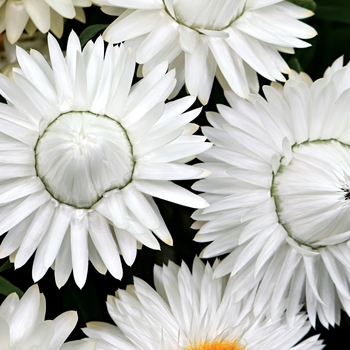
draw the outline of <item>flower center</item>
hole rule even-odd
[[[193,29],[202,29],[219,31],[227,27],[243,13],[246,0],[177,0],[169,1],[163,0],[167,11],[177,22]]]
[[[240,346],[237,341],[232,342],[224,341],[216,341],[214,342],[204,342],[197,345],[191,345],[186,348],[186,350],[243,350],[246,348],[241,346]]]
[[[287,166],[281,166],[273,181],[272,190],[280,222],[285,228],[290,236],[299,243],[311,246],[321,245],[320,241],[326,238],[344,233],[350,229],[350,147],[336,140],[310,142],[299,145],[293,147],[293,158]]]
[[[118,122],[104,115],[98,115],[88,112],[70,112],[61,115],[50,124],[39,139],[35,149],[36,167],[37,173],[52,196],[60,202],[79,208],[89,208],[99,200],[106,191],[123,188],[131,181],[134,165],[131,145],[125,130]]]

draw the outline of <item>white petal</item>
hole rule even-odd
[[[57,207],[48,230],[45,238],[47,241],[47,248],[44,257],[44,262],[43,262],[46,267],[50,267],[55,259],[59,250],[64,237],[70,224],[72,215],[74,210],[73,207],[62,204]]]
[[[164,8],[164,3],[160,0],[146,0],[148,1],[140,0],[109,0],[109,3],[116,6],[125,8],[129,8],[140,9],[138,8],[147,9],[159,9]]]
[[[54,211],[54,205],[53,201],[48,201],[38,209],[34,216],[33,220],[24,237],[18,251],[16,255],[15,264],[15,268],[19,268],[25,264],[38,246],[44,236],[51,221]]]
[[[94,245],[91,239],[90,235],[89,234],[88,240],[89,256],[89,260],[90,260],[92,264],[98,272],[104,275],[107,271],[107,269],[104,263]]]
[[[349,282],[348,277],[345,272],[345,267],[338,262],[338,260],[334,259],[331,253],[326,249],[321,249],[321,256],[324,263],[330,276],[336,287],[337,291],[339,291],[345,298],[349,300],[350,298]]]
[[[47,33],[49,31],[50,27],[50,9],[48,5],[45,1],[37,0],[31,1],[33,0],[22,0],[27,12],[37,28],[43,33]]]
[[[117,279],[121,279],[123,273],[119,253],[116,245],[113,239],[112,233],[107,223],[103,217],[99,214],[94,211],[89,214],[89,233],[92,240],[94,244],[109,272]]]
[[[161,148],[156,150],[149,154],[149,158],[155,163],[160,163],[171,162],[176,161],[181,162],[181,160],[190,157],[193,159],[197,155],[209,149],[213,145],[205,142],[196,142],[196,136],[192,136],[190,140],[194,142],[181,142],[181,137],[177,139],[180,142],[176,143],[174,142],[166,145]],[[197,141],[204,141],[202,138]]]
[[[159,223],[160,221],[160,226],[157,230],[153,230],[154,234],[164,242],[169,245],[173,245],[173,241],[170,233],[166,225],[158,208],[154,200],[151,196],[145,195],[146,198],[153,209],[153,210],[158,217]]]
[[[87,212],[84,210],[75,210],[71,220],[71,233],[71,244],[72,262],[73,272],[74,278],[79,288],[82,288],[84,285],[87,277],[88,263],[88,223]]]
[[[325,305],[323,301],[321,299],[318,292],[317,287],[316,278],[317,275],[315,269],[315,258],[303,256],[303,259],[306,273],[307,279],[312,290],[312,292],[316,300],[323,305]]]
[[[119,43],[123,41],[131,39],[142,35],[151,31],[156,27],[159,22],[161,18],[158,10],[137,10],[129,15],[123,18],[120,17],[114,22],[109,26],[103,34],[104,39],[109,42],[115,43]]]
[[[200,87],[201,85],[203,76],[202,75],[205,66],[208,53],[208,46],[204,38],[199,37],[195,46],[191,52],[185,52],[185,80],[187,89],[191,95],[198,96]]]
[[[10,328],[11,341],[11,345],[18,344],[22,337],[26,337],[33,330],[35,326],[34,322],[39,309],[40,299],[39,290],[37,284],[28,289],[26,293],[23,295],[16,308],[11,315]]]
[[[56,37],[61,38],[63,33],[64,27],[64,18],[51,8],[50,9],[51,25],[50,28],[51,31]]]
[[[170,182],[162,181],[156,181],[136,180],[135,185],[140,191],[150,195],[156,197],[167,200],[171,202],[194,208],[204,208],[208,206],[207,202],[202,198]]]
[[[209,37],[207,41],[212,53],[215,58],[218,65],[223,75],[234,92],[243,98],[248,98],[249,93],[249,89],[246,78],[245,73],[245,69],[241,58],[229,48],[227,44],[221,39]]]
[[[40,66],[38,64],[31,55],[28,54],[25,50],[18,46],[17,45],[16,50],[17,59],[23,72],[28,79],[37,87],[39,91],[44,91],[46,97],[48,101],[56,101],[56,93],[50,81],[45,73],[45,70]]]
[[[59,0],[61,1],[53,0],[45,0],[54,10],[62,16],[66,18],[71,18],[71,19],[75,17],[75,10],[73,4],[71,0]]]
[[[161,24],[153,30],[151,32],[141,44],[138,48],[136,54],[136,59],[138,63],[143,64],[150,60],[170,43],[178,39],[178,32],[177,27],[172,25],[167,21],[165,21],[164,24]]]
[[[8,213],[6,217],[1,221],[0,228],[0,233],[4,233],[16,225],[37,209],[42,205],[48,201],[52,197],[45,191],[47,190],[43,190],[32,194],[29,196],[20,203],[12,210]]]
[[[46,350],[51,340],[54,333],[54,327],[52,321],[46,321],[41,323],[33,330],[33,331],[30,338],[25,343],[28,348],[34,348],[38,350]]]
[[[119,190],[115,190],[110,192],[109,192],[104,195],[104,199],[99,201],[94,205],[93,209],[94,209],[103,216],[112,222],[118,227],[123,228],[128,228],[127,212],[126,207],[123,201],[122,196],[119,192]]]
[[[15,84],[12,80],[1,74],[0,79],[1,84],[0,90],[2,95],[15,106],[22,113],[31,121],[32,125],[31,130],[35,125],[37,128],[41,119],[41,113],[39,108],[34,103],[34,102],[29,99],[20,87]]]
[[[116,89],[111,94],[110,98],[106,107],[106,113],[118,121],[123,112],[126,100],[127,100],[131,85],[135,68],[135,51],[128,49],[124,55],[124,58],[122,64],[122,72],[119,79]]]
[[[0,187],[2,193],[0,196],[0,204],[3,204],[21,198],[25,197],[33,193],[35,193],[45,188],[41,180],[37,177],[30,178],[24,178],[14,181],[9,184]]]
[[[57,94],[59,99],[60,103],[61,112],[66,112],[70,107],[72,103],[73,99],[73,90],[66,63],[63,56],[62,52],[56,40],[50,33],[48,36],[48,43],[50,55],[50,59],[52,66],[54,75]]]
[[[0,247],[0,255],[2,258],[8,256],[14,252],[20,246],[24,236],[27,230],[30,225],[34,215],[33,213],[23,220],[9,231],[3,240]]]
[[[200,178],[208,176],[210,172],[200,168],[182,164],[162,163],[158,163],[156,164],[152,163],[148,163],[140,161],[135,168],[134,174],[134,178],[138,179],[161,180],[174,180],[193,179]]]
[[[74,328],[78,320],[78,314],[74,311],[68,311],[63,313],[54,319],[53,321],[55,332],[54,330],[54,335],[50,343],[48,350],[59,350],[63,343]]]
[[[129,110],[127,114],[123,119],[123,125],[127,127],[137,121],[140,117],[146,113],[159,103],[165,100],[169,95],[175,86],[175,71],[171,71],[164,75],[155,85],[150,88],[144,96],[139,96],[139,99],[135,105],[131,108]],[[146,80],[149,75],[143,79]],[[135,87],[134,94],[137,96],[135,92],[136,88]]]
[[[114,227],[114,231],[117,239],[117,242],[119,246],[121,251],[121,255],[123,256],[124,260],[128,266],[131,266],[134,262],[136,257],[137,251],[137,242],[134,236],[131,234],[126,230],[121,229],[117,227]]]
[[[55,272],[54,277],[55,275],[55,281],[58,288],[60,288],[65,285],[72,271],[72,258],[71,249],[70,228],[64,237],[59,250],[55,259],[54,266]]]
[[[29,18],[28,14],[23,3],[16,1],[7,1],[4,7],[6,6],[6,13],[5,17],[6,23],[6,35],[10,43],[13,44],[19,39],[24,29]]]
[[[0,316],[0,340],[1,338],[0,350],[6,350],[10,349],[10,331],[9,326],[7,322],[4,317]]]
[[[160,224],[157,216],[142,193],[140,193],[136,186],[132,183],[131,183],[125,187],[120,191],[123,197],[123,201],[129,209],[142,224],[151,230],[155,230],[159,228]]]

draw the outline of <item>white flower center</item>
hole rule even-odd
[[[302,144],[293,148],[293,158],[287,166],[281,166],[273,182],[272,191],[275,201],[280,222],[286,229],[291,237],[298,242],[313,247],[326,238],[340,234],[350,230],[350,147],[334,140],[328,141],[318,141]]]
[[[124,129],[119,123],[106,116],[98,115],[88,112],[69,112],[60,116],[48,126],[40,138],[35,149],[36,155],[36,165],[37,173],[52,196],[61,202],[79,208],[89,208],[99,200],[105,192],[114,189],[119,189],[125,186],[131,181],[134,165],[131,145]]]
[[[242,14],[246,1],[247,0],[168,0],[164,0],[165,6],[170,14],[173,13],[176,21],[184,25],[193,29],[221,30],[227,27],[238,17]],[[173,9],[170,8],[172,2]]]

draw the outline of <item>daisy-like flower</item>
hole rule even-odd
[[[318,336],[312,337],[294,346],[310,330],[310,325],[305,314],[299,313],[294,314],[294,326],[289,326],[284,317],[274,322],[262,314],[256,318],[251,311],[254,294],[246,297],[240,302],[234,304],[234,296],[232,292],[232,283],[226,278],[213,279],[213,271],[209,264],[205,266],[199,259],[195,257],[192,274],[184,262],[180,267],[170,262],[168,266],[161,268],[155,265],[154,274],[154,280],[156,291],[146,283],[138,278],[134,278],[134,286],[128,286],[127,290],[118,290],[115,297],[109,296],[107,300],[107,307],[110,315],[118,327],[99,322],[87,323],[88,327],[82,330],[91,338],[97,341],[97,350],[211,350],[249,350],[272,349],[287,350],[291,349],[306,350],[317,350],[323,348],[322,342],[318,340]]]
[[[298,75],[294,72],[283,88],[266,86],[262,89],[268,101],[257,95],[251,95],[252,103],[241,99],[231,92],[227,92],[226,96],[232,108],[218,105],[218,113],[209,113],[207,117],[214,128],[207,127],[202,130],[215,145],[200,158],[213,174],[206,180],[197,182],[194,186],[211,204],[210,208],[196,211],[192,217],[197,220],[193,227],[200,229],[194,240],[201,242],[214,241],[203,250],[201,257],[207,258],[224,254],[229,254],[215,271],[216,278],[229,273],[233,276],[236,288],[252,289],[259,283],[255,305],[257,313],[270,304],[273,317],[278,315],[277,306],[282,299],[288,299],[287,315],[292,315],[305,300],[311,323],[315,325],[316,313],[324,326],[339,324],[341,307],[350,315],[350,201],[350,119],[349,108],[350,86],[350,65],[342,68],[342,59],[338,59],[327,71],[325,77],[314,82],[305,74]]]
[[[70,34],[65,59],[56,40],[50,34],[48,40],[51,68],[41,54],[34,50],[29,53],[17,47],[17,57],[21,69],[13,69],[14,81],[0,75],[0,91],[10,104],[0,104],[0,235],[9,230],[0,247],[0,257],[10,256],[16,268],[22,266],[36,250],[33,268],[33,278],[37,282],[54,263],[57,286],[63,286],[72,270],[78,287],[85,284],[89,259],[99,272],[106,273],[107,269],[116,278],[122,278],[121,254],[128,265],[132,264],[142,244],[154,249],[159,249],[159,243],[152,233],[168,244],[172,244],[171,236],[152,197],[153,196],[191,207],[200,208],[209,204],[203,199],[168,180],[200,178],[207,175],[207,171],[183,164],[212,145],[204,142],[207,137],[191,135],[197,130],[197,125],[189,123],[200,113],[200,108],[184,113],[192,104],[196,98],[187,97],[165,105],[164,101],[175,86],[175,71],[167,72],[167,63],[160,64],[146,77],[130,88],[135,66],[133,51],[122,46],[109,45],[104,56],[104,43],[101,37],[94,43],[90,41],[81,52],[79,39],[74,32]]]
[[[12,70],[14,67],[18,67],[16,52],[16,44],[27,51],[34,49],[38,51],[46,58],[48,58],[48,51],[47,40],[46,35],[39,32],[36,32],[33,36],[23,33],[15,45],[10,43],[7,38],[6,33],[0,35],[0,72],[12,79]]]
[[[85,16],[83,8],[91,6],[91,0],[8,0],[0,0],[0,33],[6,31],[9,42],[13,44],[17,41],[25,30],[30,36],[34,34],[37,29],[43,33],[47,33],[50,29],[57,37],[61,37],[63,33],[64,22],[64,18],[74,18],[85,23]]]
[[[3,350],[66,350],[91,350],[95,349],[95,341],[82,341],[70,342],[63,344],[66,339],[74,328],[78,320],[77,312],[73,311],[69,311],[60,315],[53,320],[45,320],[46,304],[44,295],[40,293],[37,285],[33,285],[25,293],[20,300],[16,293],[10,294],[3,302],[0,306],[0,349]]]
[[[294,53],[293,47],[302,48],[310,45],[298,38],[309,39],[317,34],[313,28],[297,20],[311,16],[312,12],[283,0],[124,0],[96,0],[106,12],[112,14],[120,14],[120,8],[126,9],[104,32],[105,40],[115,43],[126,41],[136,50],[136,61],[143,65],[142,70],[143,75],[147,75],[156,65],[165,60],[169,62],[171,68],[176,68],[178,82],[171,97],[175,96],[184,84],[191,95],[197,96],[203,104],[207,104],[215,74],[223,85],[228,84],[239,96],[247,98],[250,91],[257,92],[259,87],[256,72],[271,80],[285,81],[284,77],[281,73],[289,73],[289,68],[278,52]],[[112,6],[118,7],[113,11]]]

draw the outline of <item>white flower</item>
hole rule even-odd
[[[0,0],[0,33],[6,31],[9,42],[13,44],[19,39],[25,29],[30,36],[38,29],[43,33],[47,33],[50,29],[57,37],[61,37],[63,33],[64,22],[64,18],[74,18],[85,23],[85,16],[83,7],[91,6],[91,0],[4,0]]]
[[[205,266],[199,259],[195,257],[192,274],[184,262],[180,267],[170,262],[168,267],[161,268],[155,265],[154,273],[155,291],[146,282],[134,277],[134,286],[128,286],[127,290],[117,290],[116,297],[108,296],[107,307],[110,315],[118,327],[99,322],[92,322],[87,324],[88,328],[82,329],[90,338],[97,341],[97,350],[199,350],[249,350],[272,349],[318,350],[323,348],[322,343],[317,336],[308,339],[298,345],[293,347],[310,330],[310,325],[305,314],[298,313],[294,314],[294,325],[289,327],[284,317],[274,322],[262,314],[257,317],[252,313],[253,294],[243,299],[242,302],[234,303],[234,296],[232,292],[232,283],[227,278],[213,279],[213,271],[209,264]]]
[[[47,36],[37,31],[33,36],[23,33],[15,45],[10,43],[7,38],[6,33],[0,35],[0,72],[12,79],[12,70],[14,67],[18,67],[16,52],[16,45],[17,45],[29,52],[30,49],[34,49],[40,52],[44,57],[48,59],[48,55]]]
[[[115,44],[124,41],[133,48],[137,48],[136,59],[138,63],[143,64],[142,72],[145,76],[157,65],[166,59],[172,68],[176,68],[178,82],[171,97],[175,96],[184,84],[191,95],[197,96],[203,104],[207,104],[215,74],[224,86],[229,85],[239,96],[247,98],[250,90],[256,92],[259,88],[256,72],[271,80],[286,80],[281,73],[289,73],[289,68],[278,52],[294,53],[293,47],[306,48],[309,44],[297,38],[311,38],[317,34],[313,28],[297,20],[311,16],[312,12],[284,0],[137,0],[98,0],[106,12],[112,14],[120,14],[120,8],[127,8],[104,32],[104,39]],[[117,7],[114,13],[112,5]]]
[[[45,320],[46,303],[44,295],[40,293],[37,285],[33,285],[25,293],[20,300],[16,293],[10,294],[3,302],[0,306],[0,350],[42,350],[91,350],[95,349],[95,342],[91,341],[88,342],[84,341],[70,342],[63,344],[76,325],[78,318],[76,311],[69,311],[60,315],[53,320]]]
[[[136,250],[143,245],[159,250],[159,243],[152,233],[168,244],[172,244],[171,236],[152,197],[153,196],[191,207],[202,208],[208,205],[202,198],[168,181],[198,178],[208,175],[207,171],[183,164],[212,145],[204,142],[207,137],[191,135],[197,130],[197,125],[189,123],[199,114],[200,108],[183,114],[196,98],[186,97],[165,105],[164,101],[175,86],[174,70],[166,73],[167,63],[160,64],[146,77],[130,88],[135,66],[133,52],[122,45],[114,47],[109,44],[104,58],[104,42],[100,37],[95,44],[89,42],[81,52],[78,36],[71,33],[65,59],[53,35],[48,37],[51,68],[42,55],[33,49],[30,55],[17,47],[17,56],[21,69],[14,69],[13,74],[15,82],[0,74],[0,91],[10,104],[0,104],[0,235],[9,230],[0,247],[0,257],[10,256],[16,268],[22,266],[36,250],[33,268],[33,277],[35,281],[41,278],[54,262],[56,285],[63,286],[72,270],[77,284],[82,288],[86,279],[89,259],[99,272],[106,273],[107,269],[116,278],[120,279],[123,272],[119,254],[123,255],[125,262],[131,266],[136,256]]]
[[[325,77],[314,82],[305,74],[299,76],[294,72],[284,88],[280,86],[263,88],[267,101],[258,95],[251,95],[252,104],[228,92],[226,96],[232,108],[218,105],[219,113],[209,113],[207,117],[214,128],[204,128],[203,132],[216,145],[200,157],[212,174],[207,180],[197,182],[192,188],[206,193],[202,195],[211,205],[208,209],[195,211],[193,218],[199,221],[192,227],[200,229],[194,240],[201,242],[214,241],[202,251],[202,257],[207,258],[229,253],[215,272],[216,277],[231,273],[238,288],[252,289],[259,283],[255,305],[257,313],[270,304],[273,317],[278,315],[277,305],[286,297],[288,301],[287,316],[292,315],[305,300],[311,323],[315,325],[316,313],[324,326],[339,324],[341,307],[350,315],[350,200],[350,116],[349,111],[350,83],[350,65],[343,68],[341,58],[327,71]]]

